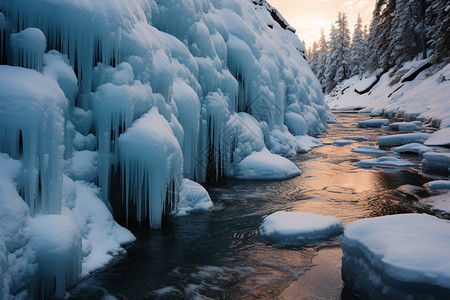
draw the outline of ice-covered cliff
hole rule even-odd
[[[6,215],[0,219],[0,250],[1,298],[60,295],[64,289],[85,274],[107,262],[110,255],[122,250],[119,244],[133,240],[132,234],[115,223],[108,209],[123,210],[126,217],[159,228],[162,214],[177,207],[179,187],[183,177],[202,182],[209,177],[238,176],[240,162],[250,154],[269,150],[274,154],[288,156],[303,151],[300,135],[314,135],[325,130],[328,113],[319,84],[304,59],[304,47],[280,13],[265,1],[235,0],[97,0],[1,0],[0,5],[0,152],[0,213]],[[53,241],[56,254],[61,256],[61,265],[53,269],[47,265],[46,247]],[[28,272],[18,272],[14,266],[19,259]],[[56,239],[61,236],[72,237],[69,246]],[[27,286],[25,278],[40,278],[33,284]],[[17,220],[8,227],[2,226],[9,218]],[[40,235],[49,237],[47,245],[40,242]],[[13,174],[4,170],[8,164],[15,170]],[[60,230],[45,230],[60,223]],[[8,237],[14,237],[18,240],[9,243]],[[115,198],[111,191],[123,195]],[[63,276],[64,280],[51,280]]]

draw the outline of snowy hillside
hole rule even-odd
[[[442,129],[450,127],[450,103],[449,99],[450,83],[450,64],[439,68],[435,68],[432,74],[430,74],[430,69],[426,69],[420,72],[415,79],[410,81],[404,80],[411,73],[420,68],[423,64],[430,60],[416,60],[405,63],[398,71],[393,73],[389,72],[383,74],[375,85],[371,87],[373,80],[369,78],[361,80],[356,76],[344,81],[333,90],[330,94],[326,96],[326,101],[331,109],[344,110],[365,108],[359,112],[367,112],[373,115],[384,115],[391,118],[393,117],[404,118],[408,120],[420,119],[431,125]],[[361,94],[357,91],[368,89],[365,93]]]
[[[66,288],[85,275],[107,263],[114,254],[124,251],[120,245],[133,240],[133,235],[114,221],[110,212],[113,207],[132,221],[147,222],[153,227],[160,227],[162,214],[177,209],[178,193],[183,177],[199,182],[222,176],[242,177],[240,162],[254,152],[288,156],[310,148],[301,141],[310,141],[303,136],[324,132],[329,115],[320,86],[304,58],[304,47],[282,16],[265,1],[235,0],[112,0],[57,0],[1,0],[0,5],[0,194],[0,299],[61,296]],[[289,170],[276,170],[289,176],[300,173],[284,161]],[[59,260],[59,264],[50,264],[48,259]]]

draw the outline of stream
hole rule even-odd
[[[409,184],[420,186],[433,179],[423,175],[420,170],[420,159],[416,156],[402,156],[402,158],[415,162],[415,166],[406,168],[365,169],[354,166],[357,162],[374,156],[350,152],[352,148],[361,145],[376,146],[377,136],[398,133],[379,128],[356,128],[357,121],[368,119],[368,114],[335,113],[341,124],[331,124],[326,133],[318,136],[325,146],[290,158],[302,170],[302,175],[285,181],[242,181],[226,179],[206,187],[215,206],[211,212],[178,217],[169,216],[163,220],[162,230],[152,230],[145,228],[133,229],[138,240],[127,247],[127,253],[116,258],[107,266],[81,281],[67,293],[69,299],[298,299],[354,299],[353,295],[344,288],[340,272],[342,252],[339,248],[339,236],[309,247],[280,247],[267,243],[258,236],[258,229],[264,217],[276,211],[302,211],[334,216],[341,219],[345,225],[362,218],[417,211],[410,199],[395,189],[402,185]],[[347,136],[364,136],[370,140],[340,147],[332,146],[333,141]]]

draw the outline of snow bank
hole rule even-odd
[[[411,214],[403,214],[358,220],[346,226],[339,245],[343,249],[342,270],[342,277],[347,287],[363,297],[368,297],[377,299],[388,298],[430,298],[443,299],[447,297],[450,291],[450,229],[450,222],[429,215]]]
[[[322,241],[339,234],[343,231],[343,226],[340,220],[331,216],[326,216],[304,212],[290,212],[278,211],[264,218],[263,222],[259,229],[260,236],[269,241],[283,245],[306,245]]]
[[[176,209],[172,212],[177,216],[182,216],[186,215],[191,212],[201,212],[208,211],[213,205],[208,193],[201,185],[195,182],[188,179],[183,179],[179,192],[179,200],[177,204]]]
[[[425,145],[430,146],[449,146],[450,144],[450,128],[444,128],[433,133],[424,143]]]
[[[131,242],[135,240],[134,236],[126,229],[117,224],[114,220],[111,213],[101,199],[99,189],[91,183],[80,181],[74,181],[67,177],[64,177],[64,189],[63,200],[64,206],[62,214],[71,219],[78,229],[81,235],[82,249],[83,254],[81,276],[85,276],[94,271],[108,264],[114,255],[125,252],[121,245]]]
[[[387,151],[383,150],[373,146],[357,146],[351,150],[352,152],[365,154],[378,155],[383,155],[387,153]]]
[[[429,147],[419,143],[410,143],[401,146],[392,148],[395,152],[402,153],[416,153],[420,155],[422,155],[427,152],[432,152],[433,150],[433,148]]]
[[[361,128],[373,127],[375,128],[389,125],[389,120],[387,119],[368,119],[370,120],[366,120],[358,122],[357,126]]]
[[[424,133],[408,133],[404,134],[399,134],[386,136],[382,136],[378,138],[378,142],[379,146],[386,147],[398,146],[407,144],[412,143],[419,143],[423,144],[430,136],[430,134]]]
[[[240,179],[253,180],[281,180],[297,176],[301,174],[301,172],[295,164],[286,158],[270,153],[266,148],[258,152],[254,152],[245,158],[238,164],[234,166],[235,172],[232,177]]]
[[[377,84],[372,88],[370,92],[360,95],[354,91],[354,87],[358,85],[360,80],[354,77],[345,81],[341,84],[337,86],[335,92],[331,92],[325,99],[330,108],[335,109],[347,109],[364,108],[361,112],[371,113],[373,115],[384,115],[390,118],[393,117],[402,118],[407,121],[412,120],[422,120],[427,124],[444,129],[450,127],[450,102],[448,101],[449,81],[444,79],[450,78],[450,65],[448,64],[439,69],[435,70],[431,76],[424,71],[411,81],[405,82],[401,82],[402,76],[410,70],[417,70],[417,67],[426,62],[426,60],[413,60],[415,61],[406,62],[403,67],[397,70],[390,70],[383,74]]]
[[[380,157],[372,159],[363,160],[359,161],[356,165],[360,167],[383,166],[404,167],[412,166],[415,164],[414,163],[399,159],[399,158],[387,156],[383,156],[385,157]]]
[[[448,175],[450,174],[450,153],[444,153],[428,152],[423,154],[422,167],[425,173],[426,172],[434,174],[435,173],[439,174]]]

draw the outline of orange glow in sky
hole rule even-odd
[[[339,10],[346,13],[348,17],[349,27],[352,35],[358,13],[360,13],[364,24],[369,25],[372,17],[372,12],[375,5],[375,0],[287,0],[267,0],[271,5],[277,8],[289,23],[292,26],[297,29],[297,34],[303,42],[304,40],[306,49],[311,47],[314,41],[318,41],[320,37],[320,31],[322,27],[325,31],[325,34],[328,35],[332,24],[336,21]]]

